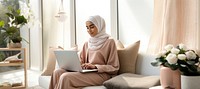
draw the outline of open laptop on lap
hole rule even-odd
[[[59,67],[69,71],[84,72],[94,72],[96,71],[97,73],[97,69],[82,69],[80,61],[78,56],[77,51],[71,50],[60,50],[58,51],[54,51],[58,64]]]

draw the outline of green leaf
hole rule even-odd
[[[13,37],[12,40],[14,43],[20,43],[22,41],[22,37],[18,36],[17,37]]]
[[[26,18],[22,15],[23,16],[16,16],[16,20],[17,24],[20,24],[27,23],[27,19],[24,19]]]
[[[157,61],[163,63],[167,62],[168,61],[164,59],[166,58],[162,57],[160,58],[156,58]]]
[[[188,65],[188,70],[192,72],[196,72],[197,70],[197,66],[195,65],[190,65],[189,67]]]
[[[187,61],[187,64],[191,65],[195,65],[196,63],[197,62],[190,60],[192,61]]]
[[[13,19],[14,19],[14,15],[11,13],[6,13],[6,15]]]
[[[0,27],[3,27],[5,25],[4,21],[0,21]]]
[[[161,65],[161,63],[157,62],[151,62],[151,64],[152,66],[157,67]]]
[[[21,10],[19,9],[16,11],[18,15],[21,13]]]
[[[177,65],[173,64],[169,66],[171,67],[170,68],[173,70],[177,70],[179,67]]]
[[[17,28],[15,27],[9,27],[6,31],[7,34],[13,34],[17,32]]]

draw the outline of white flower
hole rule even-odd
[[[164,50],[161,52],[163,57],[164,56],[165,56],[167,52],[168,51]]]
[[[8,23],[10,27],[14,25],[13,24],[12,22],[16,19],[14,18],[13,20],[10,16],[9,18],[9,22]]]
[[[159,53],[155,55],[157,57],[155,58],[160,58],[162,55],[162,53]]]
[[[184,54],[178,54],[178,59],[183,60],[187,59],[186,58],[186,55]]]
[[[176,54],[177,54],[181,51],[180,50],[176,48],[172,48],[171,51],[171,53]]]
[[[167,55],[166,60],[167,60],[169,64],[173,64],[177,63],[178,58],[177,60],[176,55],[177,54],[173,54],[171,53]]]
[[[187,50],[187,48],[184,44],[180,43],[182,44],[179,44],[179,48],[183,50]]]
[[[173,45],[169,44],[163,48],[166,50],[169,51],[173,48]]]
[[[197,56],[196,55],[193,51],[189,51],[185,53],[188,60],[189,58],[189,60],[192,59],[196,59]]]

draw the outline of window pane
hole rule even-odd
[[[88,36],[87,30],[85,24],[85,22],[89,16],[95,15],[99,15],[103,17],[105,19],[106,25],[106,31],[109,35],[111,33],[110,26],[110,0],[76,0],[76,35],[77,45],[78,43],[79,47],[82,47],[83,43],[88,40],[89,34]]]

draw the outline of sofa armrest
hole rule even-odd
[[[39,81],[38,79],[39,86],[45,89],[49,89],[49,87],[51,76],[39,76]]]

